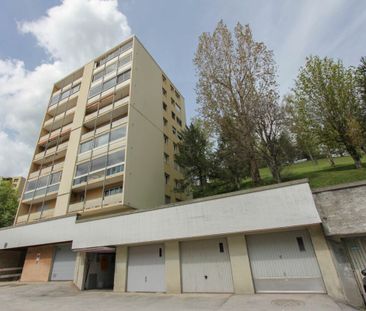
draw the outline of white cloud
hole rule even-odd
[[[64,0],[61,4],[48,10],[44,16],[34,21],[27,21],[18,23],[19,30],[25,34],[32,34],[36,39],[38,43],[50,56],[50,62],[37,66],[34,70],[28,71],[23,61],[14,59],[0,59],[0,105],[1,109],[0,120],[0,175],[26,175],[39,131],[40,123],[44,114],[53,83],[72,71],[82,66],[88,61],[109,48],[117,44],[130,35],[130,29],[125,15],[118,10],[117,0]]]

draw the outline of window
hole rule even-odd
[[[130,41],[121,47],[120,48],[120,54],[121,54],[132,48],[132,43],[133,45],[132,41]]]
[[[165,184],[168,184],[169,183],[170,175],[166,173],[165,174]]]
[[[164,154],[164,162],[167,163],[169,162],[169,155],[165,153]]]
[[[173,98],[171,98],[171,104],[175,106],[175,102]]]
[[[111,132],[110,141],[114,141],[118,139],[122,138],[126,136],[126,126],[122,126],[124,127],[119,127],[121,128],[116,129]]]
[[[125,150],[122,150],[118,151],[109,155],[108,158],[108,165],[106,166],[109,166],[120,163],[125,161]]]
[[[163,87],[162,90],[163,95],[166,95],[167,93],[167,92]]]
[[[118,63],[118,67],[121,67],[129,63],[132,59],[132,53],[131,53],[127,55],[122,57],[122,59],[121,57]]]
[[[102,84],[99,84],[95,86],[90,89],[88,97],[90,98],[100,93],[102,89]]]
[[[220,253],[224,253],[224,247],[223,243],[220,242],[219,245],[219,251]]]
[[[105,91],[115,86],[116,84],[117,78],[115,78],[117,77],[113,78],[103,83],[102,91]]]
[[[174,91],[174,87],[170,84],[170,90],[173,91]]]
[[[176,102],[175,104],[175,109],[179,112],[181,112],[181,108]]]
[[[177,152],[178,150],[178,145],[175,143],[173,143],[173,148],[174,152]]]
[[[107,174],[105,175],[109,176],[115,174],[116,174],[123,171],[124,169],[124,165],[122,164],[123,165],[118,165],[114,167],[112,167],[108,169],[107,170]]]
[[[175,136],[177,132],[177,131],[175,127],[173,125],[172,127],[172,131]]]
[[[94,144],[94,148],[102,146],[108,144],[109,138],[109,133],[105,134],[101,136],[95,138]]]
[[[180,98],[180,94],[176,91],[175,90],[175,94],[177,98]]]
[[[70,90],[69,90],[62,92],[60,97],[60,101],[68,97],[69,97],[70,93]]]
[[[117,76],[117,84],[121,83],[128,80],[129,78],[130,80],[130,75],[131,71],[130,69],[122,73]]]
[[[91,172],[96,171],[102,169],[106,167],[106,162],[107,158],[106,155],[92,160],[91,163],[91,168],[90,170]]]
[[[117,68],[118,63],[116,62],[110,65],[105,68],[105,75],[106,75],[114,71],[115,72]]]
[[[85,162],[87,163],[84,163],[77,165],[76,172],[75,176],[78,176],[87,174],[89,170],[90,163],[89,162]]]
[[[172,119],[174,119],[175,121],[176,116],[174,112],[171,112]]]
[[[78,84],[77,85],[72,87],[71,92],[71,94],[73,94],[79,91],[80,89],[80,83]]]
[[[41,177],[38,179],[37,188],[41,188],[47,186],[48,182],[48,180],[50,176],[49,175],[47,176]]]
[[[296,237],[297,242],[299,249],[300,252],[302,252],[306,251],[303,239],[302,237]]]
[[[163,102],[162,105],[163,105],[163,109],[166,111],[167,110],[167,106],[165,102]]]
[[[60,182],[61,178],[61,176],[62,172],[59,172],[51,174],[50,182],[49,183],[50,185],[53,184]]]
[[[167,204],[171,203],[171,199],[170,196],[166,195],[165,196],[165,204]]]
[[[168,121],[163,117],[163,122],[164,126],[166,126]]]
[[[49,106],[51,106],[57,103],[58,103],[60,95],[61,94],[59,94],[52,96],[52,97],[49,103]]]
[[[92,80],[93,82],[98,80],[102,78],[104,75],[104,71],[101,71],[93,75],[93,80]]]
[[[108,196],[120,193],[122,193],[122,186],[119,186],[115,187],[108,189],[104,191],[104,195],[105,197]]]
[[[167,144],[168,144],[168,140],[169,140],[167,136],[165,134],[163,135],[164,139],[164,143]]]
[[[166,78],[163,74],[162,76],[162,80],[165,81],[166,81]]]
[[[182,126],[182,122],[177,116],[177,119],[176,120],[179,125]]]
[[[82,153],[90,150],[93,149],[93,140],[90,140],[80,144],[79,154],[80,153]]]

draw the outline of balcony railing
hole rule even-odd
[[[70,123],[73,121],[73,117],[76,109],[76,107],[72,107],[72,108],[65,111],[55,116],[55,118],[52,118],[44,122],[44,128],[48,130],[55,129],[53,130],[60,128],[63,122],[64,123]]]
[[[55,171],[62,170],[63,168],[64,162],[62,162],[60,163],[54,164],[52,167],[52,165],[45,167],[40,170],[38,170],[34,172],[30,173],[28,179],[32,179],[42,175],[46,175],[52,172],[57,172]]]
[[[60,136],[64,136],[69,134],[71,132],[72,124],[73,123],[71,123],[67,125],[43,136],[41,138],[40,136],[39,145],[42,145],[48,142],[48,141],[52,141],[56,139]]]
[[[113,103],[110,104],[104,107],[99,110],[85,116],[85,122],[87,122],[99,116],[111,111],[128,103],[129,99],[129,97],[125,97],[125,98],[119,100],[113,104]],[[92,106],[91,104],[89,107]],[[94,103],[93,105],[95,105]]]
[[[48,157],[54,155],[57,151],[58,153],[62,151],[67,150],[68,144],[68,142],[65,142],[57,146],[53,147],[41,152],[36,154],[34,158],[34,161],[38,161],[44,158],[44,157]]]
[[[115,205],[121,205],[122,203],[122,195],[123,194],[120,193],[116,194],[104,197],[104,199],[100,198],[95,199],[91,200],[87,200],[84,202],[79,202],[70,204],[69,207],[69,213],[92,209],[105,207],[109,207]],[[85,206],[84,205],[85,202]]]
[[[92,130],[82,135],[81,140],[82,142],[97,135],[110,130],[111,127],[114,128],[118,126],[127,122],[128,120],[128,116],[119,119],[112,122],[112,126],[109,125],[111,124],[107,124],[96,129],[94,134],[94,130]]]
[[[47,196],[58,192],[59,187],[59,183],[55,184],[53,184],[46,187],[45,187],[24,193],[23,196],[22,201],[26,201],[35,199],[39,197]]]
[[[44,210],[41,214],[41,211],[39,211],[33,212],[28,215],[29,214],[20,215],[17,217],[16,222],[18,224],[29,222],[41,219],[52,217],[54,213],[54,209],[53,208],[51,209]]]

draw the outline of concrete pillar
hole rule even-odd
[[[309,230],[312,242],[314,249],[319,265],[328,295],[337,300],[345,301],[340,282],[332,257],[330,250],[325,239],[321,225],[309,226]]]
[[[254,289],[251,270],[249,258],[247,249],[246,240],[244,234],[235,234],[227,237],[231,265],[234,287],[234,292],[237,294],[254,294]]]
[[[116,291],[121,292],[125,292],[127,288],[126,286],[127,282],[127,269],[128,251],[128,247],[126,246],[117,246],[116,249],[115,269],[114,280],[114,286],[113,290]]]
[[[165,243],[165,268],[166,288],[166,292],[172,294],[177,294],[181,293],[181,281],[180,260],[180,256],[179,241],[169,241]]]
[[[84,288],[84,283],[86,275],[86,253],[84,252],[78,252],[76,257],[74,275],[74,279],[73,281],[75,285],[79,290],[83,290]]]

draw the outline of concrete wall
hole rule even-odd
[[[163,135],[162,130],[163,122],[162,117],[161,84],[161,72],[159,68],[138,40],[134,39],[133,64],[132,68],[130,102],[128,115],[129,115],[127,138],[126,161],[124,187],[124,204],[134,208],[145,209],[155,207],[164,204],[164,177],[163,154]]]
[[[329,187],[313,190],[315,203],[321,217],[326,236],[339,236],[361,234],[366,234],[366,181],[362,182],[358,182]]]
[[[46,246],[32,247],[28,248],[25,260],[21,277],[21,281],[28,282],[48,282],[52,266],[53,257],[54,253],[54,246],[50,246]]]

